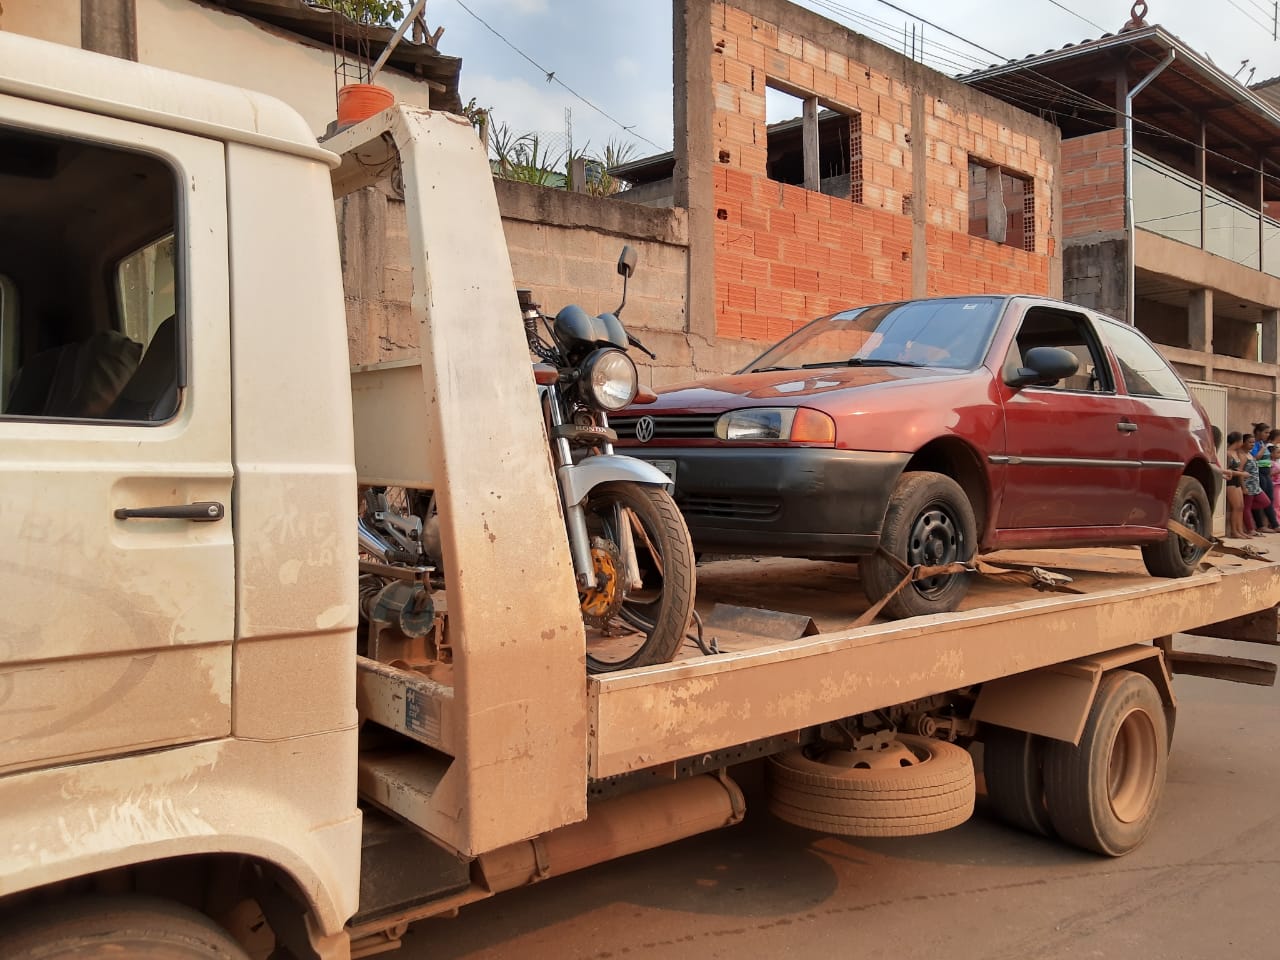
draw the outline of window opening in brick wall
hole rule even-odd
[[[1035,212],[1034,184],[1029,178],[971,159],[968,164],[969,210],[969,234],[1028,251],[1035,250]]]
[[[766,118],[768,142],[767,174],[770,179],[819,191],[828,195],[862,202],[862,153],[860,116],[820,106],[816,97],[804,99],[770,86],[766,90]],[[814,138],[805,136],[809,123],[816,127],[816,156],[812,157]]]

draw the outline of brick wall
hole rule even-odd
[[[808,319],[850,305],[924,295],[982,292],[1052,292],[1051,264],[1057,242],[1052,221],[1057,130],[805,11],[782,3],[709,3],[712,40],[714,182],[716,335],[772,341]],[[817,95],[822,105],[858,117],[861,136],[861,202],[824,195],[768,179],[765,91],[770,84],[800,97]],[[969,235],[967,185],[969,157],[1022,174],[1033,184],[1034,250],[1026,251]],[[923,128],[912,128],[913,97],[923,99]],[[921,208],[913,164],[924,163],[924,204]],[[925,259],[924,272],[912,271],[915,258]]]
[[[1068,241],[1098,233],[1113,233],[1125,230],[1124,187],[1124,138],[1122,129],[1110,129],[1062,141],[1061,151],[1063,236]]]

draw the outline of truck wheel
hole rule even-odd
[[[1145,838],[1153,823],[1167,773],[1168,745],[1164,705],[1150,679],[1131,670],[1116,670],[1104,676],[1096,693],[1079,745],[1046,739],[1044,751],[1044,787],[1050,818],[1058,835],[1074,845],[1109,856],[1120,856],[1132,850]]]
[[[774,815],[788,823],[821,832],[850,836],[879,837],[923,835],[956,826],[967,820],[973,811],[975,791],[973,766],[968,752],[953,744],[929,738],[899,734],[896,746],[871,765],[850,766],[870,751],[851,751],[810,747],[771,757],[769,764],[769,808]]]
[[[1045,836],[1053,836],[1054,832],[1044,796],[1043,757],[1044,739],[1024,732],[994,725],[984,725],[983,768],[988,797],[996,813],[1007,823],[1029,832]]]
[[[1162,541],[1142,546],[1142,555],[1147,571],[1154,577],[1183,578],[1195,572],[1206,551],[1169,532]],[[1206,494],[1200,483],[1192,477],[1182,476],[1174,496],[1170,517],[1179,523],[1208,539],[1212,538],[1212,511]]]
[[[0,957],[10,960],[110,960],[117,957],[135,960],[248,960],[248,955],[219,927],[200,913],[167,901],[141,897],[90,898],[37,912],[17,922],[0,937]]]
[[[880,548],[909,565],[940,565],[957,561],[966,562],[972,558],[977,542],[976,525],[972,508],[964,492],[956,482],[938,473],[919,471],[902,474],[891,494],[881,532]],[[967,593],[969,582],[967,574],[936,576],[904,586],[884,607],[884,615],[896,619],[953,611]],[[867,599],[874,604],[891,591],[903,578],[898,569],[882,556],[874,554],[860,560],[860,576]]]

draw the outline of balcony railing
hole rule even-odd
[[[1280,277],[1280,222],[1275,220],[1211,187],[1204,191],[1203,232],[1201,226],[1201,189],[1197,181],[1151,158],[1135,152],[1133,168],[1133,199],[1135,226],[1195,246],[1242,265]]]

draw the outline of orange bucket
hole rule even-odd
[[[389,89],[373,84],[358,83],[345,85],[338,91],[337,102],[337,120],[339,126],[346,126],[369,118],[394,105],[396,96]]]

